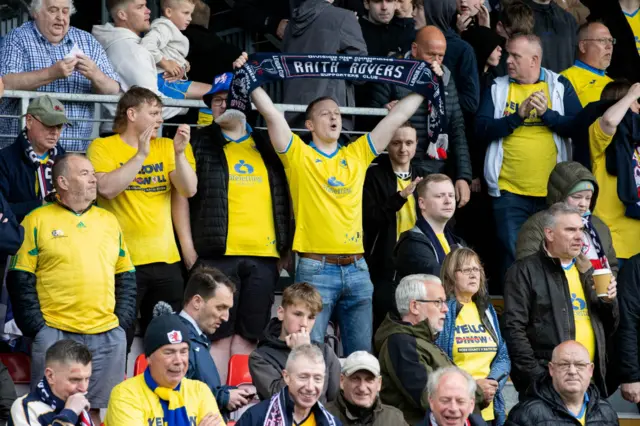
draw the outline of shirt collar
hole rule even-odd
[[[196,331],[198,335],[199,336],[204,335],[202,331],[199,327],[196,322],[186,311],[182,310],[179,314],[180,317],[184,318],[192,324]]]
[[[574,66],[584,69],[600,76],[605,76],[605,71],[592,67],[589,65],[579,60],[575,60]]]
[[[53,45],[39,30],[35,22],[36,21],[30,21],[30,22],[35,33],[37,37],[38,37],[43,41],[49,44]],[[73,42],[70,37],[69,34],[71,30],[71,26],[69,26],[68,31],[60,42],[59,45],[72,43]]]
[[[246,134],[240,138],[236,140],[229,137],[226,133],[222,132],[225,139],[230,142],[240,143],[248,139],[252,134],[252,128],[247,122],[246,124]]]
[[[535,83],[533,84],[536,84],[540,82],[544,82],[546,79],[546,74],[545,69],[541,67],[540,69],[540,73],[538,81]],[[515,79],[510,78],[509,81],[512,83],[521,84],[520,82]]]

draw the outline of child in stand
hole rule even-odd
[[[197,0],[163,0],[161,4],[163,16],[156,19],[152,22],[150,30],[142,40],[141,44],[152,53],[159,71],[158,78],[158,88],[166,96],[176,99],[200,99],[213,87],[209,84],[187,80],[186,75],[190,68],[190,63],[185,59],[189,52],[189,40],[182,33],[190,24]]]

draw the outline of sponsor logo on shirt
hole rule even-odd
[[[234,166],[234,170],[239,174],[252,174],[254,171],[254,167],[242,160],[241,160],[236,164]]]
[[[588,312],[586,312],[586,303],[584,299],[580,298],[578,298],[576,293],[571,293],[571,298],[574,311],[580,311],[582,312],[577,312],[577,315],[582,316],[588,316]]]
[[[233,170],[236,173],[230,173],[229,180],[240,184],[244,184],[263,183],[263,177],[253,175],[254,171],[254,167],[248,163],[244,160],[240,160],[233,166]]]
[[[328,180],[328,184],[333,187],[343,187],[345,186],[343,182],[339,181],[338,179],[334,177],[330,177]]]
[[[333,176],[328,179],[327,183],[324,187],[325,190],[331,194],[336,195],[342,195],[349,194],[352,192],[351,188],[346,187],[344,183],[337,179],[337,178]]]
[[[66,237],[63,230],[53,230],[52,232],[52,236],[55,238],[61,238]]]

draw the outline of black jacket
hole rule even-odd
[[[558,259],[550,257],[542,246],[538,252],[516,262],[507,272],[504,291],[503,336],[507,344],[512,364],[511,378],[518,392],[523,392],[538,378],[544,376],[554,348],[563,341],[575,339],[576,332],[573,311],[573,306],[565,273]],[[606,345],[607,336],[612,335],[618,326],[619,316],[617,299],[608,304],[598,297],[593,287],[593,268],[580,276],[592,325],[596,340],[596,347],[594,380],[600,391],[605,397],[609,395],[605,381],[607,360]]]
[[[510,412],[505,426],[541,426],[574,425],[579,424],[575,417],[567,410],[559,394],[553,387],[551,379],[547,374],[533,384],[528,392],[525,400],[514,407]],[[585,422],[585,426],[597,426],[618,425],[618,418],[615,411],[608,401],[602,399],[596,386],[590,385],[586,392],[589,399],[587,403]]]
[[[1,192],[0,193],[0,221],[0,257],[4,257],[15,254],[22,244],[24,236],[24,230],[17,220]]]
[[[546,68],[557,73],[559,73],[574,65],[575,51],[577,47],[577,32],[578,26],[576,20],[571,14],[560,7],[553,1],[549,4],[545,5],[537,3],[532,0],[523,0],[533,11],[535,20],[534,29],[534,33],[541,38],[543,50],[542,61],[542,67]]]
[[[249,31],[262,33],[276,35],[277,29],[282,19],[289,19],[291,15],[289,0],[270,0],[268,3],[263,0],[236,0],[233,6],[232,13],[238,25]]]
[[[393,250],[398,239],[397,230],[397,213],[407,203],[407,199],[403,198],[397,188],[397,177],[392,168],[391,162],[388,155],[381,155],[367,171],[364,184],[363,201],[363,223],[365,256],[370,270],[370,274],[373,280],[393,280],[394,268],[392,257]],[[412,179],[426,175],[421,170],[415,167],[410,168]]]
[[[435,248],[427,236],[416,226],[414,228],[401,234],[392,255],[395,268],[395,280],[397,282],[407,275],[416,274],[431,274],[439,277],[442,263],[445,259],[439,259]],[[455,242],[450,248],[452,251],[457,248],[466,246],[466,243],[460,238],[456,236],[447,228],[444,233]]]
[[[640,257],[639,253],[626,261],[618,275],[618,295],[620,307],[620,323],[615,336],[616,348],[616,363],[618,376],[623,383],[629,383],[640,382]]]
[[[391,20],[389,24],[379,24],[372,22],[363,16],[359,18],[359,23],[361,27],[362,33],[367,46],[367,51],[369,56],[380,56],[384,57],[394,55],[403,54],[411,49],[411,45],[414,40],[416,32],[414,20],[395,17]]]
[[[634,34],[622,10],[618,1],[584,0],[579,0],[590,9],[589,21],[600,21],[609,28],[612,37],[616,39],[616,43],[613,47],[613,52],[610,66],[607,69],[607,73],[612,79],[625,78],[632,83],[640,82],[640,56],[638,53]]]
[[[423,102],[410,119],[411,124],[416,128],[418,143],[414,161],[418,162],[426,169],[424,173],[445,173],[454,181],[461,179],[470,183],[472,178],[471,162],[468,145],[465,133],[465,124],[460,105],[455,83],[451,73],[447,68],[443,67],[444,74],[443,79],[445,87],[445,106],[447,127],[443,130],[448,136],[449,143],[448,152],[448,157],[446,161],[429,159],[426,154],[429,142],[427,134],[428,128],[428,101]],[[396,85],[382,84],[372,85],[371,102],[369,106],[379,108],[394,100],[399,100],[410,94],[410,90]]]
[[[17,398],[15,386],[13,382],[8,369],[1,361],[0,364],[0,421],[8,421],[11,417],[10,411],[13,403]]]
[[[189,199],[192,236],[195,249],[199,256],[208,260],[225,254],[228,232],[228,186],[229,178],[227,161],[223,148],[228,142],[224,137],[219,126],[214,123],[195,132],[191,142],[195,156],[198,181],[198,191],[195,196]],[[279,253],[284,253],[291,247],[292,235],[290,202],[287,182],[283,167],[268,139],[255,130],[252,134],[257,149],[260,153],[267,169],[271,193],[276,234],[276,247]]]

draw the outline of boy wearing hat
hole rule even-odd
[[[327,404],[327,410],[342,422],[346,426],[352,425],[365,426],[385,426],[389,425],[406,426],[407,424],[401,411],[394,407],[381,403],[379,396],[382,382],[379,361],[372,355],[364,351],[356,351],[346,358],[343,365],[340,383],[341,391],[336,401]]]
[[[19,222],[32,210],[42,205],[45,197],[54,191],[51,173],[56,157],[65,154],[64,150],[59,143],[60,136],[65,126],[68,122],[63,105],[58,100],[46,95],[32,100],[28,107],[25,119],[26,125],[13,144],[0,151],[0,189]]]
[[[122,382],[112,390],[105,421],[105,426],[136,425],[148,425],[187,426],[191,425],[206,426],[224,425],[212,392],[205,383],[184,378],[188,368],[189,348],[190,343],[188,329],[177,315],[165,314],[154,318],[147,328],[143,343],[148,366],[144,373]]]
[[[174,220],[186,267],[190,269],[197,263],[217,268],[233,280],[237,288],[229,319],[213,335],[211,352],[219,369],[221,383],[226,381],[226,369],[230,356],[237,353],[251,353],[269,320],[274,290],[281,268],[280,259],[286,259],[291,246],[291,212],[287,182],[283,167],[265,132],[254,132],[249,125],[234,120],[222,125],[214,123],[195,132],[191,141],[196,161],[196,170],[199,193],[188,201],[182,196],[173,197]],[[233,76],[230,72],[216,77],[214,89],[203,97],[214,117],[220,117],[226,109],[227,94]]]

